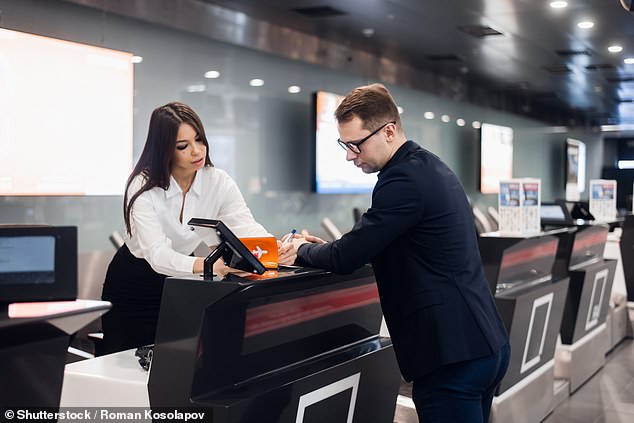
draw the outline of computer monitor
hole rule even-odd
[[[551,202],[541,202],[540,212],[541,224],[543,226],[568,226],[573,225],[573,220],[570,213],[564,204],[559,202],[549,203]]]
[[[238,238],[222,221],[210,219],[192,218],[187,225],[209,228],[215,230],[217,235],[220,239],[220,243],[205,260],[204,271],[204,277],[211,279],[213,275],[212,267],[214,262],[222,257],[226,265],[232,268],[259,274],[263,274],[266,270],[265,266],[260,262]]]
[[[75,300],[77,293],[77,227],[28,226],[0,225],[0,306],[5,306],[12,302],[66,300]]]

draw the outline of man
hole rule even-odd
[[[421,422],[487,422],[494,392],[507,369],[510,350],[508,338],[483,273],[472,215],[465,193],[456,175],[437,157],[405,138],[397,107],[384,85],[374,84],[353,89],[345,98],[335,112],[340,138],[338,142],[346,151],[346,158],[367,173],[380,172],[372,196],[372,206],[350,232],[335,242],[328,243],[309,235],[295,239],[299,263],[342,273],[350,272],[371,261],[376,277],[381,303],[400,369],[405,379],[413,382],[413,399]]]

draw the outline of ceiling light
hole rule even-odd
[[[619,124],[617,125],[601,125],[600,129],[601,129],[602,132],[619,131],[633,131],[634,129],[634,124]]]
[[[300,92],[301,92],[301,87],[300,87],[296,85],[293,85],[288,87],[288,92],[292,94],[296,94]]]
[[[445,114],[446,115],[442,115],[441,118],[442,122],[446,123],[450,122],[450,116]]]
[[[199,92],[204,92],[206,89],[205,85],[199,84],[195,84],[197,85],[191,85],[187,86],[186,90],[190,93]]]
[[[364,36],[370,38],[368,37],[372,37],[374,35],[375,31],[373,28],[365,28],[361,31]]]
[[[404,110],[401,106],[397,106],[397,109],[399,114],[403,114]]]
[[[619,160],[617,165],[619,169],[634,169],[634,160]]]
[[[205,72],[204,77],[210,79],[215,79],[220,77],[220,72],[214,70],[210,70],[210,71]]]
[[[624,63],[627,64],[634,64],[634,57],[631,57],[624,59]]]
[[[594,27],[594,22],[590,21],[582,21],[578,23],[577,26],[582,29],[589,29]]]
[[[131,57],[131,61],[133,64],[137,64],[142,62],[143,61],[143,57],[141,56],[136,56],[136,55]]]
[[[550,7],[555,9],[559,9],[564,8],[568,6],[568,3],[565,1],[553,1],[550,3]]]
[[[429,120],[434,119],[435,116],[433,112],[428,112],[430,111],[426,112],[425,111],[424,116],[423,114],[424,118]]]
[[[260,87],[264,85],[264,81],[262,79],[256,78],[251,80],[250,79],[249,85],[253,87]]]
[[[466,126],[465,125],[466,123],[464,119],[460,118],[459,117],[456,121],[456,124],[460,127]]]
[[[619,45],[612,45],[608,47],[608,51],[611,53],[618,53],[622,51],[623,49],[623,47]]]
[[[481,128],[481,122],[479,121],[473,121],[472,123],[472,127],[475,129],[477,129]]]

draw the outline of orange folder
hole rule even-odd
[[[268,269],[278,269],[278,252],[277,241],[275,237],[248,237],[246,238],[240,238],[240,240],[263,265]]]

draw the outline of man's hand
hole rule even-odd
[[[327,242],[320,238],[309,234],[307,230],[303,229],[301,233],[301,235],[307,242],[314,243],[323,244],[327,243]]]
[[[289,242],[282,246],[283,242],[279,240],[277,241],[278,249],[278,263],[284,265],[293,265],[297,257],[297,250],[293,242]],[[284,237],[284,239],[288,237],[288,235]]]

